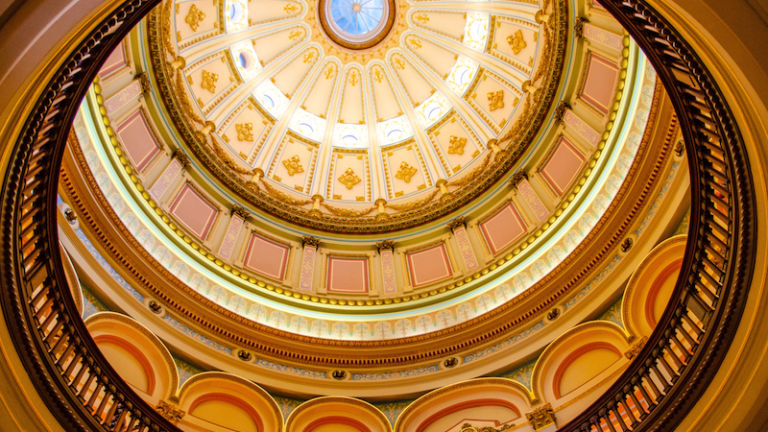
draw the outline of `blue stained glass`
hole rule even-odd
[[[384,14],[384,9],[383,0],[331,0],[331,17],[338,28],[349,35],[363,35],[372,31],[378,26],[382,19]]]

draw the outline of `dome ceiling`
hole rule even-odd
[[[164,104],[192,152],[214,178],[242,202],[289,222],[324,231],[372,233],[403,229],[439,218],[466,205],[505,175],[511,175],[520,158],[542,148],[532,143],[552,108],[563,65],[567,15],[565,2],[436,2],[395,0],[259,1],[228,0],[221,2],[167,2],[163,12],[154,15],[150,30],[151,60]]]
[[[595,265],[612,254],[611,267],[621,261],[620,245],[632,225],[634,236],[658,229],[648,222],[657,210],[649,204],[675,188],[648,195],[653,186],[629,183],[634,168],[647,175],[648,184],[671,183],[679,175],[661,176],[675,127],[652,68],[616,22],[587,2],[573,1],[560,6],[521,3],[401,2],[389,4],[393,28],[379,27],[384,19],[357,24],[338,18],[338,30],[322,28],[314,5],[285,1],[269,3],[256,15],[245,2],[234,2],[166,1],[111,55],[81,109],[63,184],[81,214],[88,250],[102,248],[118,263],[121,288],[175,328],[204,328],[196,339],[230,356],[243,351],[262,361],[255,372],[277,385],[290,364],[317,380],[337,382],[322,367],[357,368],[362,381],[386,379],[369,368],[397,368],[387,376],[405,386],[411,373],[423,373],[428,382],[450,372],[440,364],[449,353],[461,362],[463,373],[485,374],[516,355],[519,361],[547,337],[549,316],[612,294],[621,285],[618,279],[606,289]],[[416,139],[451,136],[465,126],[477,134],[477,154],[466,166],[483,171],[458,187],[464,173],[386,202],[336,200],[290,187],[284,180],[324,171],[324,191],[347,190],[329,185],[329,169],[357,172],[358,163],[382,164],[391,154],[433,154],[441,148]],[[381,145],[372,132],[365,148],[345,147],[332,139],[340,117],[352,82],[343,77],[357,70],[367,121],[376,110],[374,66],[379,68],[413,134],[412,140]],[[492,54],[496,28],[515,38],[499,17],[515,15],[533,30],[521,30],[534,65],[558,57],[544,55],[562,32],[562,66],[553,70],[532,68],[533,80],[515,81],[514,68]],[[462,97],[429,72],[428,63],[408,48],[408,36],[422,35],[422,46],[439,41],[459,54],[443,57],[439,49],[423,58],[442,59],[449,73],[464,57],[477,60],[473,81]],[[470,102],[481,87],[502,81],[526,88],[495,133]],[[440,87],[418,105],[402,105],[409,82],[387,62],[398,54],[425,71],[423,81]],[[326,102],[327,140],[312,142],[291,120],[315,99]],[[411,228],[375,234],[371,231],[408,227],[415,213],[393,213],[395,202],[419,204],[418,212],[435,204],[444,217]],[[417,26],[418,21],[443,25],[454,6],[465,24],[454,44]],[[439,93],[453,103],[432,126],[419,125],[418,109]],[[483,50],[473,51],[466,22],[484,12],[488,30]],[[337,230],[338,216],[328,212],[332,201],[346,208],[376,206],[369,214],[349,218],[349,229]],[[276,88],[286,104],[282,117],[272,115],[258,88]],[[246,159],[233,146],[239,124],[241,134],[255,135]],[[567,23],[588,10],[593,23],[584,23],[577,39]],[[313,153],[314,165],[296,165],[294,175],[286,175],[295,151],[300,159]],[[256,116],[275,121],[258,142]],[[366,236],[311,230],[286,220],[335,231],[364,231]],[[552,104],[533,105],[551,91],[541,86],[552,76]],[[526,147],[514,134],[523,130],[533,138]],[[292,29],[305,31],[287,47]],[[323,72],[332,64],[337,74],[326,80]],[[492,70],[500,73],[482,81],[477,75]],[[337,42],[328,36],[331,31],[348,38]],[[284,85],[289,76],[296,82],[293,91]],[[246,201],[242,190],[263,201]],[[539,128],[517,126],[543,120]],[[334,2],[316,4],[333,12]],[[492,187],[474,189],[476,180]],[[305,65],[305,53],[316,53]],[[371,132],[378,123],[364,123]]]

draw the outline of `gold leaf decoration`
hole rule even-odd
[[[295,13],[301,8],[295,4],[297,3],[291,2],[286,5],[283,9],[286,13],[290,15]]]
[[[239,123],[235,125],[237,136],[238,141],[245,142],[254,141],[253,128],[253,124],[249,122],[250,123]]]
[[[304,32],[305,31],[301,28],[297,28],[292,31],[289,35],[289,39],[293,41],[295,41],[299,39],[303,36]]]
[[[303,166],[302,168],[300,159],[298,155],[294,155],[289,158],[282,161],[282,163],[288,172],[289,176],[292,176],[299,173],[303,173],[304,171]]]
[[[381,83],[383,79],[383,74],[381,68],[376,68],[374,71],[374,79],[377,83]]]
[[[324,73],[325,79],[329,80],[334,78],[336,74],[336,67],[334,64],[330,64],[326,69]]]
[[[356,174],[352,168],[347,168],[345,171],[338,179],[346,188],[350,190],[362,180],[356,175]]]
[[[504,93],[502,89],[497,91],[488,93],[487,96],[489,104],[489,110],[494,111],[499,109],[504,108]]]
[[[202,78],[201,87],[211,93],[215,93],[216,89],[216,84],[219,78],[217,73],[213,73],[203,70],[202,74]]]
[[[415,15],[414,16],[414,20],[418,22],[423,25],[429,22],[430,18],[425,14],[424,13],[420,13]]]
[[[448,152],[450,154],[464,155],[464,148],[467,142],[467,138],[454,136],[450,136]]]
[[[519,55],[521,51],[527,47],[527,43],[525,41],[524,36],[522,31],[518,29],[514,34],[507,36],[506,40],[515,55]]]
[[[185,22],[189,25],[191,29],[195,32],[198,30],[200,22],[204,20],[206,16],[204,12],[199,9],[194,3],[190,8],[185,18]]]
[[[405,183],[409,183],[411,179],[416,173],[417,169],[411,166],[404,160],[400,165],[399,169],[395,175],[396,178],[401,180],[405,182]]]

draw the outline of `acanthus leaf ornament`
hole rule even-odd
[[[504,93],[502,89],[497,91],[489,92],[487,96],[489,104],[489,111],[495,111],[504,108]]]
[[[507,36],[506,40],[515,55],[519,55],[521,51],[527,47],[522,30],[518,29],[515,33]]]
[[[200,24],[206,17],[205,13],[198,8],[194,3],[190,8],[184,20],[195,33],[198,29]]]
[[[254,140],[253,127],[253,123],[247,122],[249,123],[239,123],[235,125],[237,136],[238,141],[245,142],[249,142]]]
[[[404,160],[400,165],[395,177],[405,182],[406,183],[410,183],[411,179],[416,173],[417,169],[411,166]]]
[[[216,84],[219,77],[217,73],[212,73],[206,70],[202,70],[202,80],[200,86],[211,93],[215,93],[216,89]]]
[[[282,163],[286,169],[290,177],[296,174],[303,173],[304,171],[303,167],[302,167],[300,159],[298,155],[293,155],[292,157],[283,160]]]
[[[467,142],[467,138],[454,136],[452,135],[449,140],[449,147],[446,153],[450,154],[463,155],[464,153],[464,148]]]
[[[356,185],[362,181],[356,174],[352,168],[347,168],[345,171],[338,179],[346,188],[350,190]]]

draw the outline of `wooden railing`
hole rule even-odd
[[[56,210],[58,172],[70,127],[81,100],[106,58],[134,25],[156,4],[159,0],[128,0],[112,12],[70,55],[41,93],[15,145],[4,181],[0,214],[1,237],[0,264],[2,268],[2,307],[6,322],[28,374],[47,406],[66,430],[154,431],[178,430],[138,396],[114,371],[92,340],[77,310],[67,287],[58,246]]]
[[[560,430],[566,431],[608,431],[673,430],[691,409],[716,373],[737,328],[750,284],[755,252],[755,200],[745,148],[734,119],[714,81],[698,57],[670,24],[640,0],[600,0],[601,4],[625,27],[653,64],[672,101],[681,123],[690,169],[692,204],[687,247],[680,275],[669,304],[648,342],[619,380],[587,410]]]
[[[613,387],[579,417],[561,429],[567,431],[671,430],[686,414],[713,377],[733,337],[748,291],[755,249],[754,195],[744,145],[728,106],[699,59],[671,26],[640,0],[603,0],[605,6],[625,27],[652,61],[676,108],[686,144],[691,173],[692,207],[689,240],[680,276],[669,305],[649,341]],[[59,253],[56,220],[57,175],[70,127],[79,103],[107,55],[158,0],[131,0],[117,9],[83,42],[79,44],[38,98],[14,147],[3,186],[0,208],[0,277],[3,314],[19,355],[42,398],[66,430],[156,431],[177,429],[134,393],[115,372],[92,341],[68,291]]]

